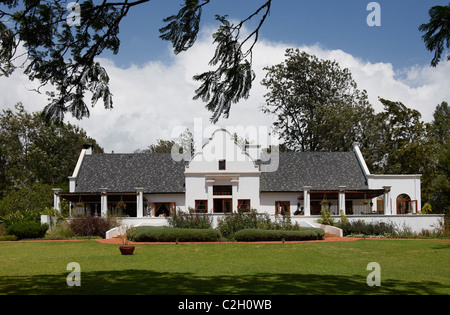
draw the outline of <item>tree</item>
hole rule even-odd
[[[175,141],[169,140],[167,140],[157,139],[157,144],[154,144],[150,145],[148,149],[142,151],[142,152],[147,153],[171,153],[172,148],[175,144]]]
[[[92,93],[91,102],[93,106],[101,99],[106,109],[113,107],[112,93],[109,88],[109,77],[106,70],[94,59],[108,49],[117,55],[120,46],[119,33],[119,26],[129,11],[147,3],[149,0],[124,1],[110,2],[106,0],[97,5],[91,0],[76,2],[73,8],[79,15],[79,20],[68,20],[67,3],[62,1],[16,0],[4,0],[0,9],[0,74],[8,76],[17,68],[14,62],[17,57],[17,50],[20,43],[25,47],[28,61],[25,72],[31,80],[37,79],[41,84],[38,91],[45,86],[54,86],[53,90],[46,92],[49,96],[49,103],[44,109],[44,115],[61,122],[67,112],[79,119],[89,116],[89,109],[84,100],[86,92]],[[236,24],[229,23],[226,16],[215,15],[221,25],[213,35],[216,51],[209,64],[216,69],[194,76],[195,80],[202,82],[194,98],[207,102],[206,108],[213,113],[211,119],[215,123],[221,116],[228,117],[231,105],[248,96],[254,76],[252,69],[252,50],[258,38],[260,30],[270,11],[272,0],[265,0],[255,11]],[[196,41],[203,9],[211,0],[185,0],[178,13],[165,19],[166,26],[160,29],[162,39],[170,41],[176,54],[188,50]],[[259,24],[244,38],[240,37],[240,32],[244,24],[259,16]],[[249,48],[243,48],[246,43]]]
[[[434,52],[434,56],[431,62],[431,66],[436,67],[440,61],[445,48],[450,49],[450,3],[446,6],[433,6],[429,11],[430,19],[430,23],[423,24],[419,27],[419,31],[426,33],[422,37],[425,43],[426,47],[430,52]],[[450,54],[447,53],[447,60],[450,60]]]
[[[173,153],[173,150],[177,151],[177,153],[181,154],[185,154],[190,158],[195,152],[195,147],[194,142],[193,135],[188,128],[180,134],[178,141],[169,140],[157,139],[157,143],[149,146],[148,149],[142,150],[136,150],[135,153],[169,153],[167,154]]]
[[[428,133],[428,140],[429,144],[432,148],[431,153],[431,158],[433,162],[428,172],[429,176],[422,177],[425,182],[424,188],[422,191],[423,196],[432,206],[433,212],[440,212],[450,213],[450,108],[447,102],[443,102],[436,107],[433,116],[433,121],[429,124],[427,129]]]
[[[297,49],[286,49],[286,60],[280,64],[266,68],[267,74],[261,83],[271,91],[265,95],[266,103],[262,109],[265,113],[274,114],[278,116],[274,126],[288,149],[299,151],[346,151],[351,150],[353,142],[362,140],[364,126],[373,116],[373,112],[367,100],[367,92],[359,90],[348,69],[341,69],[337,63],[327,60],[321,60]]]
[[[419,174],[423,172],[428,164],[428,149],[427,142],[425,125],[421,120],[421,114],[416,110],[410,109],[400,102],[395,102],[380,98],[380,102],[384,105],[384,111],[378,114],[378,119],[383,122],[381,126],[382,130],[381,136],[383,141],[379,146],[379,150],[384,155],[378,159],[383,173],[390,174]]]
[[[69,124],[58,124],[44,120],[39,113],[30,113],[25,110],[22,104],[17,103],[14,110],[3,110],[0,116],[0,139],[1,183],[2,193],[6,194],[11,190],[28,187],[37,182],[52,185],[63,183],[67,184],[67,177],[71,175],[76,164],[82,147],[86,143],[93,144],[96,152],[103,152],[94,139],[90,138],[82,128]]]

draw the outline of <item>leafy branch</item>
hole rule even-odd
[[[17,68],[14,63],[21,45],[25,48],[27,59],[22,65],[30,80],[38,80],[40,84],[36,91],[40,93],[41,88],[50,86],[54,88],[46,92],[49,102],[42,112],[48,118],[62,122],[66,113],[70,113],[78,119],[89,117],[89,109],[84,100],[87,92],[91,93],[91,106],[102,100],[105,108],[109,109],[113,107],[112,93],[109,88],[109,77],[106,71],[95,59],[106,50],[117,54],[120,46],[119,31],[120,24],[132,8],[149,2],[149,0],[123,1],[111,2],[104,0],[99,4],[94,4],[93,0],[77,1],[81,11],[79,25],[73,27],[66,23],[67,10],[66,1],[49,0],[45,1],[34,0],[30,1],[5,0],[0,7],[0,75],[8,76]],[[272,0],[265,0],[264,4],[242,21],[235,25],[230,23],[225,16],[216,15],[216,19],[222,23],[213,36],[216,51],[209,64],[217,69],[197,75],[193,79],[203,82],[196,91],[195,99],[201,99],[207,103],[206,108],[213,112],[212,121],[216,123],[220,116],[228,117],[231,105],[244,98],[248,98],[254,76],[251,65],[253,48],[257,41],[261,27],[269,14]],[[211,0],[185,0],[178,13],[163,20],[167,25],[160,29],[161,39],[170,41],[176,54],[187,50],[195,44],[201,21],[203,9]],[[258,16],[261,17],[258,26],[241,41],[240,32],[244,24]],[[250,42],[249,47],[245,51],[242,47]]]

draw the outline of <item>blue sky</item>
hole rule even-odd
[[[164,26],[163,19],[178,12],[182,0],[153,0],[131,10],[121,26],[120,31],[121,46],[118,55],[105,54],[97,58],[110,77],[110,88],[113,94],[113,110],[105,110],[100,102],[90,110],[90,118],[79,121],[67,115],[66,120],[81,127],[108,152],[132,152],[137,149],[145,149],[159,139],[174,140],[186,128],[194,130],[196,121],[202,123],[203,138],[209,138],[210,127],[270,127],[276,118],[261,111],[267,91],[260,83],[265,74],[263,68],[283,62],[286,48],[297,48],[321,59],[336,60],[342,68],[348,68],[359,88],[368,92],[369,101],[376,111],[383,110],[379,97],[400,102],[420,112],[424,121],[431,121],[434,108],[443,101],[450,102],[450,62],[443,61],[435,68],[429,66],[433,55],[425,49],[418,27],[429,20],[428,11],[433,5],[447,5],[449,0],[378,0],[381,10],[381,27],[369,27],[365,21],[371,12],[366,10],[369,0],[274,0],[270,15],[261,30],[260,38],[254,49],[253,66],[256,76],[249,98],[233,105],[229,119],[221,119],[216,126],[209,126],[210,114],[201,100],[193,100],[194,91],[200,85],[192,79],[194,75],[210,69],[208,63],[214,52],[211,34],[218,26],[214,14],[228,15],[231,20],[239,21],[254,12],[265,0],[214,0],[205,8],[199,36],[195,45],[188,51],[174,56],[169,43],[159,39],[159,29]],[[29,111],[42,110],[47,103],[47,96],[30,91],[39,84],[30,81],[19,68],[10,78],[0,77],[0,109],[11,108],[20,100]],[[255,20],[246,26],[250,29],[260,20]],[[90,95],[86,95],[86,103],[90,104]]]
[[[340,49],[355,56],[371,62],[388,62],[393,64],[395,68],[402,68],[417,64],[422,65],[430,63],[432,56],[425,48],[418,27],[429,20],[428,11],[433,5],[447,5],[449,0],[386,0],[376,1],[381,7],[381,26],[369,27],[365,21],[370,12],[366,8],[370,1],[352,0],[275,0],[272,5],[271,13],[261,31],[261,38],[296,45],[308,45],[319,44],[328,49]],[[182,1],[170,0],[153,0],[136,8],[130,12],[121,28],[120,38],[122,44],[119,54],[112,58],[117,64],[126,67],[133,63],[140,64],[153,60],[169,60],[168,42],[160,40],[158,29],[164,25],[161,19],[177,12]],[[214,14],[227,14],[230,19],[241,20],[251,13],[265,1],[241,0],[214,0],[204,8],[202,26],[218,25],[214,18]],[[249,23],[249,27],[255,26],[258,21],[257,17]]]

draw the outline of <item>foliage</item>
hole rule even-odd
[[[237,213],[228,214],[218,220],[218,226],[217,228],[226,239],[233,240],[236,232],[243,229],[254,229],[277,230],[299,230],[300,226],[297,224],[292,224],[290,217],[286,216],[277,217],[273,222],[267,213],[262,214],[258,214],[255,212],[239,212]]]
[[[213,217],[209,215],[205,214],[193,213],[187,213],[180,211],[178,211],[172,216],[167,217],[167,220],[170,227],[179,228],[207,229],[211,229],[213,222]]]
[[[19,103],[15,105],[15,110],[8,109],[1,112],[0,119],[0,161],[2,161],[0,171],[0,193],[4,194],[11,190],[16,190],[26,187],[30,187],[37,182],[50,185],[67,184],[67,177],[71,175],[78,159],[79,153],[86,143],[93,144],[96,152],[103,152],[94,139],[88,137],[84,130],[69,123],[59,124],[46,121],[37,112],[30,113]]]
[[[88,216],[86,217],[78,217],[71,220],[69,224],[70,227],[76,236],[88,236],[89,238],[93,236],[99,236],[105,238],[107,231],[114,227],[119,226],[116,218],[112,216],[105,217],[93,216]]]
[[[214,229],[203,229],[183,228],[161,227],[146,227],[135,227],[132,232],[128,233],[127,236],[131,241],[142,242],[216,242],[221,238],[220,232]]]
[[[30,239],[43,238],[45,234],[49,227],[46,223],[42,225],[39,223],[26,221],[24,222],[14,223],[6,228],[7,234],[10,235],[15,235],[19,239]]]
[[[56,240],[71,239],[75,237],[75,234],[70,225],[68,222],[60,222],[60,223],[50,230],[48,230],[45,236],[45,239],[52,240]]]
[[[40,223],[40,213],[32,210],[20,210],[15,212],[11,212],[1,218],[1,221],[4,222],[6,227],[17,224],[22,223]]]
[[[67,177],[71,175],[78,159],[79,153],[84,144],[88,143],[93,144],[97,152],[103,151],[92,138],[88,137],[84,130],[68,123],[62,124],[57,124],[43,120],[39,113],[28,113],[22,104],[18,103],[13,111],[9,109],[1,111],[0,118],[0,214],[4,221],[19,220],[29,220],[39,222],[39,214],[46,209],[53,206],[53,194],[51,189],[57,185],[64,189],[68,189]],[[63,201],[61,205],[67,216],[68,213],[68,203]]]
[[[316,220],[318,223],[326,225],[331,225],[332,227],[335,223],[333,218],[332,218],[329,210],[328,207],[323,207],[325,208],[320,211],[321,217],[321,218]]]
[[[420,214],[427,214],[431,213],[432,209],[432,207],[430,203],[428,202],[426,203],[425,203],[420,212]]]
[[[340,222],[344,224],[348,222],[348,219],[345,214],[343,210],[342,209],[339,211],[340,215]]]
[[[273,230],[251,229],[245,229],[237,231],[234,236],[237,241],[245,241],[249,242],[260,241],[293,241],[314,240],[318,240],[322,239],[325,233],[323,229],[311,228],[302,228],[299,230],[294,231],[290,230]]]
[[[53,205],[53,199],[51,186],[47,184],[35,183],[16,190],[11,190],[7,196],[0,200],[0,216],[10,216],[14,217],[15,215],[19,216],[21,215],[27,218],[33,214],[36,218],[34,219],[38,221],[38,217],[42,210]]]
[[[434,213],[450,213],[450,107],[447,102],[441,102],[436,108],[433,114],[433,121],[427,125],[428,140],[431,148],[427,154],[432,162],[426,169],[422,177],[422,198],[431,204]]]
[[[419,27],[419,31],[426,33],[422,37],[427,49],[431,52],[435,51],[433,58],[431,62],[431,66],[436,67],[440,61],[442,54],[445,50],[445,48],[450,49],[450,4],[446,6],[434,6],[429,10],[430,22],[425,24],[423,24]],[[447,53],[447,60],[450,60],[450,54]]]
[[[265,68],[267,73],[261,84],[270,90],[266,95],[266,103],[261,110],[266,113],[279,115],[274,126],[288,148],[295,151],[346,151],[351,149],[354,141],[359,141],[362,137],[364,124],[359,120],[367,120],[371,117],[373,110],[369,105],[367,99],[367,92],[359,90],[348,69],[341,69],[337,62],[326,60],[321,60],[297,49],[287,49],[285,55],[285,61],[277,65]]]
[[[0,235],[0,241],[14,241],[18,240],[17,236],[15,235]]]
[[[341,69],[337,63],[327,60],[321,60],[298,50],[288,49],[285,54],[286,58],[282,63],[266,68],[267,74],[261,83],[270,90],[266,95],[266,104],[262,108],[265,113],[274,114],[278,116],[274,126],[284,143],[285,149],[293,151],[351,151],[354,142],[359,142],[361,150],[370,171],[374,174],[422,174],[421,185],[423,202],[429,202],[436,213],[447,213],[450,209],[450,143],[450,109],[446,101],[436,106],[432,123],[424,123],[421,119],[421,114],[416,110],[409,108],[401,102],[378,98],[383,106],[383,111],[376,113],[373,107],[368,103],[366,91],[359,91],[348,69]]]
[[[17,67],[14,62],[18,56],[19,42],[25,47],[28,61],[24,72],[32,80],[38,80],[41,84],[38,91],[43,87],[48,87],[49,104],[43,110],[47,117],[62,122],[67,112],[78,119],[90,116],[89,106],[85,103],[86,92],[90,92],[92,107],[101,99],[105,108],[113,108],[112,94],[109,87],[109,75],[98,61],[97,57],[108,51],[117,54],[120,46],[120,41],[118,36],[121,23],[132,9],[146,4],[150,0],[142,0],[118,2],[103,1],[99,3],[89,0],[75,2],[79,9],[79,21],[68,20],[69,16],[66,1],[46,1],[3,1],[0,11],[0,75],[10,76]],[[221,25],[213,35],[216,51],[209,64],[216,69],[194,76],[202,83],[196,92],[196,98],[200,98],[208,103],[207,108],[213,112],[212,121],[216,122],[222,114],[228,116],[231,104],[248,97],[254,75],[252,69],[252,51],[259,35],[259,31],[269,14],[272,0],[267,0],[252,13],[235,25],[230,23],[225,16],[215,15]],[[204,6],[208,5],[211,0],[185,0],[179,12],[164,19],[165,26],[160,29],[160,38],[171,42],[175,53],[186,51],[195,44]],[[258,17],[259,22],[246,38],[240,38],[240,31],[244,25]]]
[[[337,228],[338,227],[343,230],[343,236],[354,235],[377,236],[387,236],[396,234],[396,228],[393,223],[377,222],[373,222],[367,223],[362,220],[358,220],[354,221],[341,222],[337,224]]]

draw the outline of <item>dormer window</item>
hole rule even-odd
[[[226,170],[226,160],[219,160],[219,170]]]

